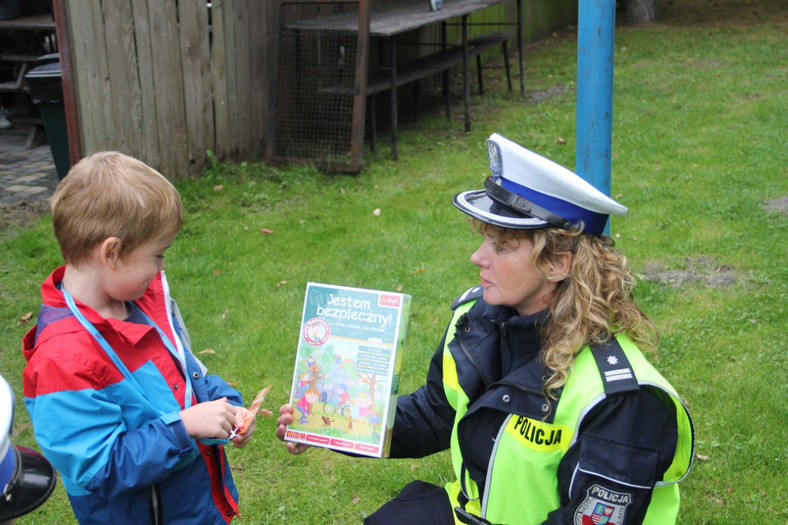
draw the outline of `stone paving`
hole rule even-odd
[[[59,182],[49,145],[45,143],[34,148],[25,149],[25,135],[5,132],[0,135],[0,203],[8,205],[17,203],[21,201],[35,201],[49,198]]]

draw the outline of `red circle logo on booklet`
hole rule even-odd
[[[330,325],[324,318],[315,317],[304,323],[302,335],[307,344],[314,346],[320,346],[326,342],[330,335]]]

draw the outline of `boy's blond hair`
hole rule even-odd
[[[89,156],[76,163],[56,189],[51,200],[54,230],[63,258],[67,264],[79,266],[87,261],[93,248],[111,236],[121,239],[120,258],[126,257],[134,248],[148,241],[176,234],[181,228],[183,221],[183,206],[178,192],[168,180],[157,171],[139,160],[115,151],[104,151]]]

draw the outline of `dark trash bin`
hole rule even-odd
[[[62,70],[59,61],[37,66],[30,70],[25,76],[33,103],[37,106],[43,122],[46,136],[51,150],[58,177],[61,180],[66,176],[70,167],[70,157],[62,88]]]

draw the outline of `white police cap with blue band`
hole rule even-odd
[[[0,491],[0,522],[5,522],[26,514],[38,507],[50,496],[55,487],[56,475],[53,467],[39,452],[23,447],[13,445],[11,438],[15,407],[14,394],[6,380],[0,374]]]
[[[453,198],[454,205],[462,211],[483,222],[506,228],[517,229],[532,229],[554,227],[567,229],[578,228],[582,223],[584,233],[601,235],[604,231],[609,215],[624,216],[627,208],[608,197],[578,175],[550,160],[523,147],[494,132],[487,141],[490,170],[492,174],[485,182],[483,190],[473,190],[460,193]]]

